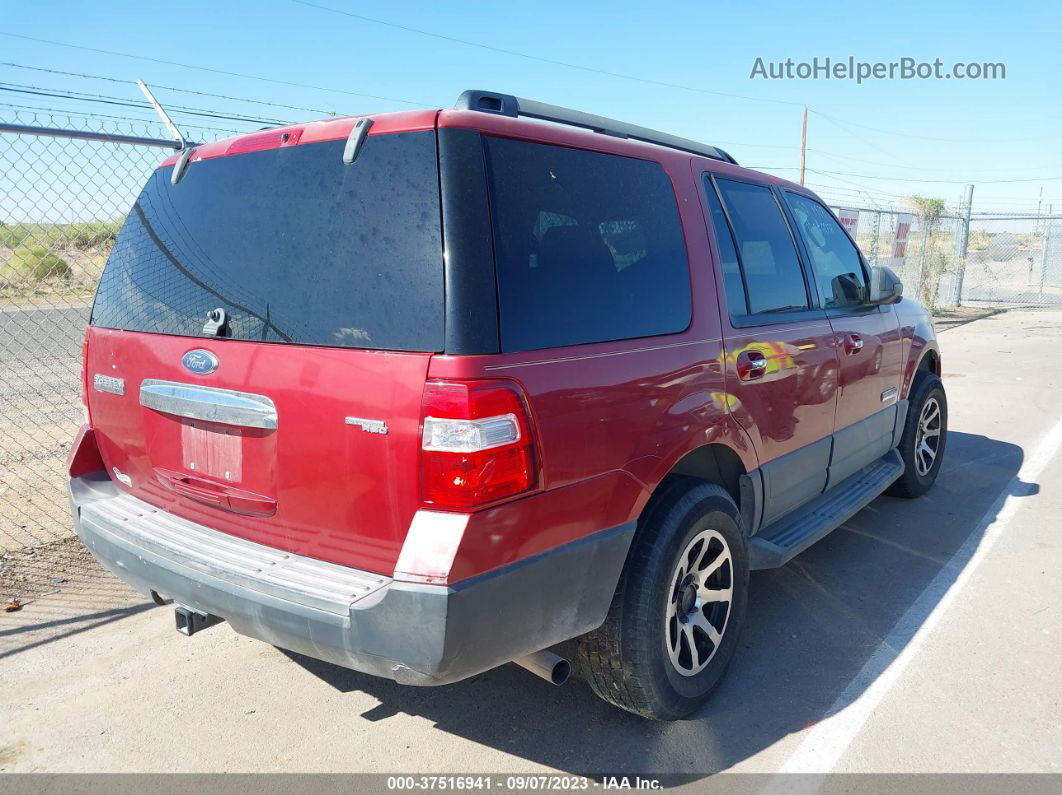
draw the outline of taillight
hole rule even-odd
[[[536,486],[537,478],[533,432],[525,396],[513,381],[427,381],[423,398],[420,464],[420,488],[422,502],[437,508],[469,510],[529,491]]]

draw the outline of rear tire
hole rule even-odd
[[[903,432],[898,448],[905,465],[905,472],[885,491],[888,495],[906,498],[917,498],[926,493],[933,485],[941,467],[946,447],[948,414],[946,394],[941,379],[929,371],[922,371],[913,386]]]
[[[686,716],[704,704],[721,679],[736,648],[747,606],[748,561],[740,514],[731,496],[721,487],[686,478],[667,480],[644,513],[609,613],[602,627],[578,639],[575,666],[599,697],[627,711],[655,720],[673,720]]]

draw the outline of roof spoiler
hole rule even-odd
[[[528,117],[587,129],[610,136],[647,142],[703,156],[737,165],[736,159],[720,148],[610,118],[501,93],[477,90],[466,90],[459,97],[454,108],[458,110],[470,110],[512,117]]]

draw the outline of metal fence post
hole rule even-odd
[[[1043,246],[1041,257],[1039,287],[1039,296],[1043,296],[1046,279],[1049,259],[1049,250],[1054,222],[1050,220],[1045,222],[1045,228]],[[1053,205],[1048,205],[1048,216],[1052,215]],[[1039,216],[1037,221],[1039,225]]]
[[[966,185],[964,200],[964,210],[959,239],[959,245],[957,253],[959,258],[959,266],[956,275],[954,293],[954,306],[962,306],[962,293],[963,283],[966,267],[972,208],[973,184]]]
[[[924,300],[924,285],[925,267],[930,226],[930,224],[926,218],[920,218],[923,225],[921,246],[916,281],[917,300]]]
[[[869,258],[872,264],[877,265],[878,261],[878,253],[880,229],[881,212],[874,212],[873,233],[871,240],[870,254]]]

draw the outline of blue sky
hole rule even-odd
[[[535,3],[354,3],[320,0],[321,4],[391,23],[486,45],[474,46],[334,13],[287,0],[187,1],[177,6],[136,2],[5,2],[0,31],[378,97],[374,98],[284,85],[0,36],[0,61],[114,77],[347,113],[382,111],[415,107],[397,100],[448,107],[465,87],[498,90],[617,117],[725,147],[742,163],[796,179],[802,104],[810,105],[808,183],[830,199],[894,203],[914,192],[956,202],[966,181],[975,182],[975,210],[1034,210],[1042,186],[1044,201],[1062,212],[1060,32],[1062,5],[1050,2],[968,3],[587,3],[542,1]],[[756,57],[771,61],[851,56],[863,61],[921,60],[1005,62],[1008,79],[996,81],[925,81],[749,80]],[[0,82],[140,98],[134,88],[0,66]],[[320,115],[160,92],[162,101],[300,120]],[[76,103],[0,93],[0,102],[50,103],[51,107],[74,107]],[[493,50],[487,46],[571,64],[564,66]],[[634,80],[589,70],[641,77]]]

